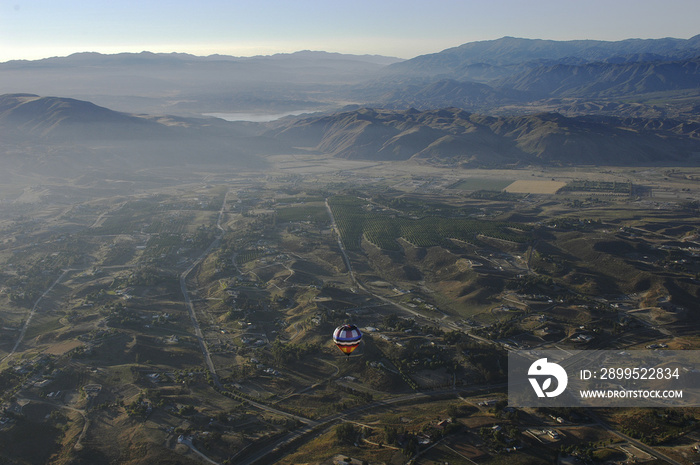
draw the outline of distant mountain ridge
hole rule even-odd
[[[511,38],[476,42],[403,61],[386,57],[347,55],[307,51],[263,57],[244,58],[151,53],[104,55],[89,53],[29,62],[0,63],[0,88],[23,92],[0,97],[0,125],[5,140],[28,141],[47,145],[81,143],[92,146],[107,140],[116,151],[133,153],[160,163],[200,159],[260,163],[262,154],[314,151],[342,158],[381,160],[407,160],[453,166],[496,166],[601,164],[622,165],[676,163],[695,165],[700,148],[700,34],[690,39],[629,40],[616,42],[590,41],[557,41]],[[270,125],[236,124],[190,117],[222,112],[296,113],[302,111],[326,115],[284,120]],[[71,98],[42,97],[38,95],[66,95]],[[178,116],[156,117],[137,113]]]
[[[155,114],[177,114],[183,116],[195,116],[210,112],[266,111],[277,113],[292,110],[320,110],[332,106],[333,94],[337,89],[362,82],[374,76],[382,68],[401,59],[371,55],[352,55],[324,52],[302,51],[291,54],[279,54],[270,56],[238,57],[215,55],[204,57],[178,53],[167,54],[146,52],[106,55],[90,52],[33,61],[13,61],[0,64],[0,93],[27,92],[40,95],[59,95],[88,101],[122,111]]]
[[[560,41],[506,37],[495,40],[473,42],[407,60],[373,55],[350,55],[309,50],[268,56],[236,57],[221,55],[197,56],[181,53],[122,53],[110,55],[89,52],[34,61],[14,61],[0,64],[0,93],[28,92],[39,95],[59,95],[87,101],[128,113],[171,114],[188,117],[211,113],[268,113],[338,111],[346,106],[425,110],[455,106],[471,112],[506,115],[560,110],[570,115],[600,113],[608,115],[697,119],[695,108],[700,102],[700,35],[687,39],[631,39],[613,42],[590,40]],[[570,99],[558,103],[552,99]]]
[[[497,83],[498,87],[535,94],[539,96],[593,98],[609,96],[622,96],[682,89],[700,89],[700,56],[686,60],[678,61],[661,61],[617,64],[609,63],[593,63],[582,65],[557,65],[537,68],[516,76],[502,80]]]
[[[687,90],[700,95],[700,57],[682,61],[630,63],[615,64],[611,63],[594,63],[582,65],[567,65],[541,66],[510,77],[493,81],[491,85],[476,82],[445,79],[423,84],[400,85],[375,94],[377,105],[388,108],[401,108],[412,107],[423,109],[456,106],[473,111],[487,111],[492,108],[511,104],[524,104],[541,99],[553,98],[598,99],[619,99],[654,93]]]
[[[294,52],[242,57],[218,54],[203,56],[186,53],[157,53],[146,51],[137,53],[127,52],[112,54],[105,54],[97,52],[80,52],[62,57],[53,57],[35,60],[12,60],[0,63],[1,67],[22,66],[30,65],[39,66],[71,66],[83,64],[94,65],[98,64],[118,66],[124,64],[132,64],[152,62],[171,63],[185,63],[193,61],[210,62],[222,61],[231,62],[262,61],[293,61],[297,59],[312,59],[365,62],[386,65],[402,61],[403,59],[379,55],[369,55],[344,54],[333,52],[305,50]]]
[[[609,105],[634,98],[641,102],[658,102],[660,96],[669,103],[663,106],[672,117],[694,118],[693,103],[700,103],[700,34],[690,39],[632,39],[616,42],[594,41],[556,41],[507,37],[498,40],[474,42],[390,65],[382,69],[380,78],[357,89],[358,94],[365,93],[371,97],[370,105],[397,109],[411,107],[425,109],[454,106],[471,111],[503,114],[531,112],[538,107],[543,109],[550,106],[546,99],[577,99],[576,105],[568,107],[568,111],[586,113],[583,108],[628,109],[625,105]],[[660,109],[649,106],[646,111],[650,117]],[[580,105],[584,101],[595,102],[595,105]],[[643,112],[638,105],[633,111]]]
[[[426,75],[461,80],[469,79],[469,67],[477,64],[500,68],[505,75],[509,67],[526,65],[530,67],[560,63],[572,65],[612,60],[621,61],[634,56],[635,63],[642,57],[655,60],[678,60],[694,58],[700,55],[700,34],[688,39],[631,39],[615,42],[587,40],[560,41],[506,37],[495,40],[472,42],[431,54],[423,55],[388,66],[382,73],[386,75],[422,76]]]

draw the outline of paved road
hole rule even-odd
[[[274,441],[270,444],[250,454],[245,454],[244,458],[233,457],[234,462],[238,465],[255,465],[259,463],[274,463],[270,461],[265,461],[266,458],[272,457],[294,441],[303,436],[316,431],[316,434],[321,434],[338,421],[350,420],[355,417],[366,412],[400,403],[416,402],[449,395],[458,396],[465,393],[496,389],[504,389],[508,383],[493,385],[477,385],[457,390],[450,389],[437,391],[417,392],[382,401],[377,401],[349,409],[341,413],[330,415],[322,419],[307,424]]]
[[[506,383],[497,385],[480,385],[458,390],[448,390],[429,392],[419,392],[396,397],[385,401],[379,401],[349,409],[344,412],[331,415],[319,420],[312,420],[291,414],[251,400],[245,400],[248,404],[261,410],[293,418],[304,425],[277,439],[252,453],[248,453],[249,447],[238,453],[243,459],[234,458],[239,465],[252,465],[265,462],[265,458],[272,459],[285,447],[291,444],[296,440],[315,431],[320,434],[338,421],[348,420],[369,410],[383,407],[398,403],[412,402],[450,394],[457,396],[463,393],[488,389],[500,389],[506,387]],[[198,322],[197,317],[186,287],[186,278],[219,243],[223,230],[220,222],[225,209],[226,196],[216,225],[222,232],[193,264],[180,275],[180,285],[193,326],[208,367],[218,388],[224,389],[220,382]],[[337,235],[340,250],[353,283],[360,290],[384,302],[395,306],[412,315],[425,318],[422,314],[385,297],[374,293],[357,280],[343,243],[332,211],[326,198],[326,207],[331,221],[331,225]],[[599,420],[600,425],[607,430],[625,439],[640,449],[673,465],[681,464],[650,447],[617,431]],[[446,317],[441,320],[435,320],[438,325],[451,330],[465,331]],[[191,448],[210,463],[216,463],[197,450],[190,443]],[[492,341],[470,334],[470,336],[490,344],[497,344]]]
[[[186,284],[187,277],[192,271],[203,259],[215,245],[218,245],[219,239],[217,238],[203,254],[185,271],[180,275],[180,286],[190,318],[192,324],[203,355],[208,368],[212,376],[217,387],[222,388],[220,381],[211,357],[210,353],[202,332],[197,318],[195,309],[190,299]]]
[[[22,342],[24,338],[30,323],[37,309],[39,304],[48,294],[63,278],[68,272],[75,271],[80,271],[77,269],[66,269],[54,282],[36,301],[33,306],[16,342],[12,350],[5,357],[0,360],[0,363],[13,356]]]
[[[191,449],[191,450],[201,458],[208,463],[215,465],[220,465],[219,463],[213,460],[204,454],[196,448],[190,440],[186,438],[178,439],[179,443],[184,445]]]
[[[341,238],[340,232],[338,228],[332,211],[328,202],[328,200],[326,197],[325,203],[326,208],[331,221],[331,225],[332,229],[336,232],[337,239],[339,247],[344,259],[347,268],[351,278],[354,285],[358,284],[347,253]]]
[[[358,280],[353,270],[347,253],[345,248],[331,208],[329,207],[328,198],[325,201],[326,208],[331,221],[332,228],[336,233],[339,247],[344,259],[347,268],[353,283],[360,290],[385,303],[392,305],[397,308],[416,317],[426,319],[430,318],[411,308],[388,298],[375,293]],[[485,344],[492,345],[501,345],[490,340],[465,331],[452,321],[444,312],[442,319],[430,319],[442,329],[450,331],[460,331]]]
[[[226,201],[226,195],[218,216],[217,227],[221,232],[204,252],[193,262],[191,266],[180,275],[180,286],[188,313],[208,369],[212,376],[215,386],[222,390],[226,390],[221,383],[210,353],[209,349],[201,329],[194,306],[189,295],[186,282],[189,275],[210,253],[214,248],[218,246],[224,231],[221,225],[221,220],[224,212]],[[260,403],[250,400],[245,400],[248,404],[258,409],[272,413],[289,417],[304,424],[306,428],[310,429],[317,426],[317,422],[313,420],[288,413]],[[216,463],[194,448],[190,442],[189,447],[206,460],[212,463]]]
[[[180,286],[190,318],[192,324],[208,369],[211,374],[215,384],[219,389],[223,389],[215,367],[209,350],[200,327],[196,312],[189,295],[186,282],[189,275],[210,253],[213,249],[219,245],[222,236],[224,232],[221,222],[225,209],[228,193],[227,192],[224,197],[219,213],[216,226],[220,230],[219,234],[202,254],[193,262],[191,266],[180,275]]]
[[[653,448],[611,427],[593,413],[592,411],[588,410],[587,413],[590,417],[597,421],[600,426],[609,432],[627,441],[631,444],[654,457],[665,461],[672,465],[684,465]]]

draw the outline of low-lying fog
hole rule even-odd
[[[202,115],[219,118],[231,122],[241,121],[254,122],[269,122],[277,120],[287,116],[297,116],[306,113],[311,113],[314,111],[304,110],[296,110],[280,113],[262,113],[240,112],[230,112],[232,113],[224,112],[206,113]]]

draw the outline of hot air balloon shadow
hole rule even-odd
[[[333,340],[337,347],[348,357],[355,351],[360,344],[362,338],[362,334],[357,326],[350,324],[346,324],[336,328],[333,334]]]

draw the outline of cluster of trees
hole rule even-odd
[[[604,223],[599,219],[592,219],[572,217],[558,217],[549,220],[546,222],[547,226],[554,227],[561,230],[574,231],[592,231],[602,227]],[[571,206],[578,207],[583,206],[583,204],[578,198],[572,202]],[[589,199],[585,200],[589,202]]]
[[[681,409],[672,409],[668,408],[660,411],[657,409],[648,409],[641,412],[624,418],[620,423],[622,432],[647,444],[654,445],[663,443],[675,439],[696,428],[697,419],[689,411]]]
[[[561,446],[560,451],[562,453],[577,457],[587,462],[594,461],[600,463],[617,462],[625,459],[628,457],[622,451],[606,447],[606,444],[603,440],[597,443],[593,442],[565,446]],[[612,437],[609,441],[611,445],[613,441]]]
[[[492,383],[505,380],[507,376],[507,354],[500,352],[496,352],[492,349],[487,349],[483,350],[473,350],[468,353],[467,358],[468,363],[481,375],[486,382]]]
[[[425,425],[418,433],[406,431],[404,428],[397,428],[393,426],[384,426],[384,433],[385,443],[393,445],[402,448],[405,455],[410,457],[416,454],[419,450],[418,436],[427,437],[431,442],[435,442],[444,437],[459,431],[462,427],[460,423],[451,422],[441,429],[431,424]]]
[[[469,196],[470,198],[484,200],[507,201],[514,201],[523,196],[520,195],[503,191],[483,190],[478,190],[473,192]]]
[[[109,308],[109,315],[107,316],[106,321],[109,326],[118,326],[123,327],[137,325],[141,326],[141,321],[136,312],[127,308],[120,302],[118,302]]]
[[[142,393],[132,402],[124,407],[127,415],[145,418],[151,413],[152,409],[150,402],[145,401],[143,393]]]
[[[483,327],[475,329],[475,333],[480,336],[488,339],[495,340],[511,337],[523,332],[516,317],[514,317],[507,320],[500,320],[487,327]]]
[[[13,369],[13,367],[10,367],[0,372],[0,396],[0,400],[5,401],[12,398],[19,389],[23,381],[27,378],[28,374],[23,375]]]
[[[402,193],[394,191],[390,193],[384,193],[376,194],[371,197],[372,202],[378,204],[383,205],[395,210],[399,210],[408,215],[413,216],[434,216],[453,217],[466,216],[476,210],[472,207],[464,207],[456,206],[425,199],[404,197],[400,196]]]
[[[373,396],[371,393],[354,389],[350,387],[340,385],[336,385],[334,388],[338,391],[345,392],[353,396],[366,403],[372,402]]]
[[[633,184],[629,182],[603,181],[575,180],[565,186],[560,190],[565,191],[572,191],[616,193],[624,193],[631,194],[634,188]]]
[[[505,288],[513,290],[520,294],[538,294],[546,290],[551,290],[555,283],[551,277],[535,275],[536,274],[529,274],[507,281]]]
[[[388,331],[404,331],[408,329],[413,329],[416,325],[415,320],[408,318],[403,318],[399,317],[397,313],[391,313],[384,316],[381,323],[381,329]]]
[[[177,284],[177,279],[175,274],[165,271],[153,265],[149,265],[140,267],[131,273],[126,283],[131,286],[154,286],[165,283],[170,283]]]
[[[9,297],[12,302],[18,305],[30,307],[50,286],[57,276],[60,270],[50,270],[35,264],[26,270],[18,270],[18,274],[6,280],[6,285],[10,288]]]
[[[511,425],[507,425],[499,428],[483,427],[479,429],[479,435],[490,448],[495,449],[502,449],[520,438],[521,434],[517,426]]]
[[[279,367],[291,362],[300,360],[304,357],[311,354],[318,353],[321,349],[320,344],[315,343],[311,343],[293,344],[295,343],[284,344],[277,340],[271,345],[271,354],[275,365]]]
[[[338,442],[346,444],[354,444],[360,436],[360,432],[358,428],[353,424],[348,422],[344,422],[337,426],[335,430],[336,438]]]

